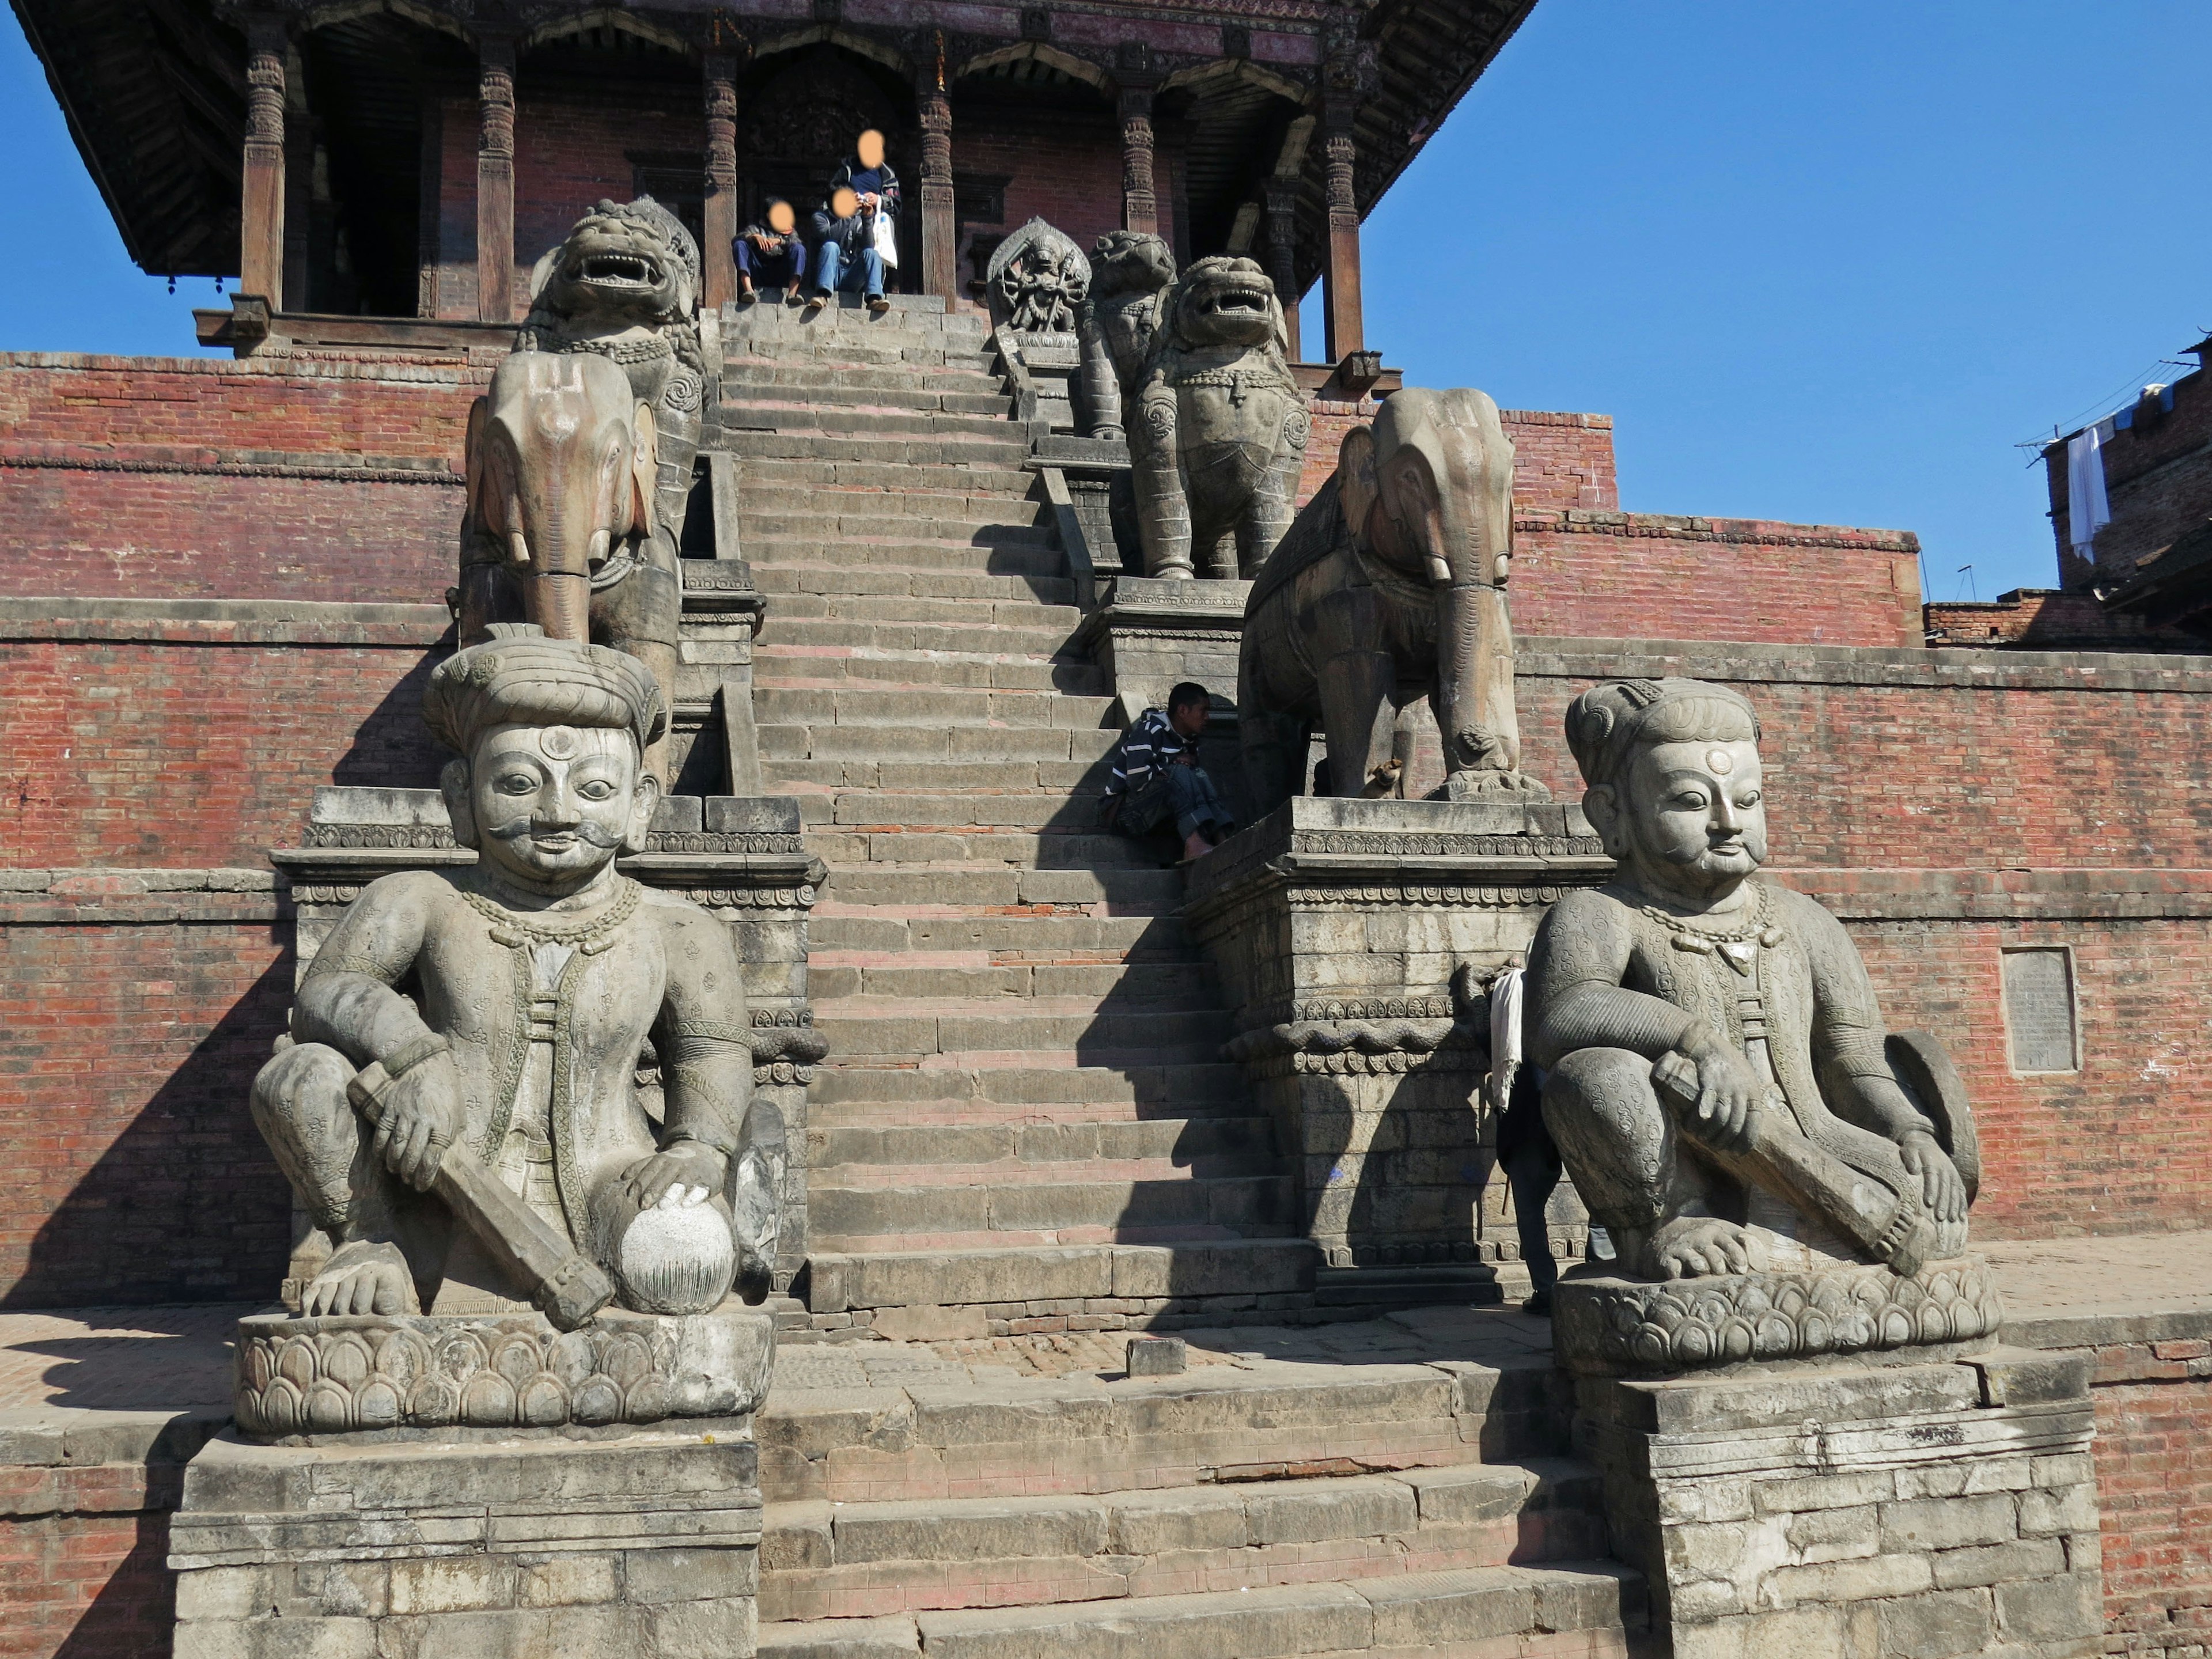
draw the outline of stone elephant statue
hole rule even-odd
[[[637,658],[649,668],[673,710],[682,595],[674,536],[656,511],[657,428],[650,405],[638,399],[625,371],[606,357],[587,351],[550,353],[523,350],[507,357],[471,409],[467,432],[467,497],[455,607],[462,646],[481,642],[493,622],[535,622],[551,637],[608,645]],[[647,763],[668,783],[665,735],[647,750]]]
[[[1147,574],[1169,578],[1192,578],[1194,555],[1208,576],[1230,579],[1255,574],[1288,528],[1310,427],[1305,397],[1288,369],[1286,325],[1272,283],[1258,264],[1245,258],[1212,257],[1189,266],[1160,299],[1151,350],[1127,416],[1133,486]]]
[[[1240,653],[1238,704],[1244,759],[1257,812],[1267,812],[1301,789],[1309,731],[1317,724],[1326,736],[1330,793],[1357,797],[1390,758],[1397,711],[1422,694],[1431,696],[1445,754],[1447,798],[1548,799],[1547,790],[1520,772],[1512,642],[1505,590],[1510,550],[1513,450],[1492,399],[1480,391],[1407,388],[1391,395],[1373,422],[1346,434],[1336,472],[1301,513],[1254,582],[1247,605]]]

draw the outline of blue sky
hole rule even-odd
[[[2050,583],[2054,562],[2039,473],[2014,443],[2109,412],[2138,381],[2177,377],[2170,359],[2212,325],[2212,228],[2197,183],[2212,132],[2203,65],[2212,57],[2212,8],[2197,0],[2104,0],[2093,7],[2034,0],[1540,0],[1529,21],[1370,220],[1364,246],[1369,340],[1419,384],[1482,386],[1506,406],[1604,411],[1615,416],[1625,507],[1917,530],[1935,597],[1978,592]],[[8,202],[17,226],[36,226],[0,266],[0,349],[191,352],[191,308],[217,302],[210,281],[181,281],[176,295],[131,266],[19,30],[0,24],[0,141],[15,159]]]

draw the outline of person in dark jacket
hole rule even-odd
[[[1171,822],[1182,840],[1185,860],[1199,858],[1234,831],[1234,825],[1209,776],[1197,763],[1198,740],[1209,718],[1210,694],[1196,683],[1182,683],[1171,689],[1167,710],[1148,709],[1132,725],[1114,751],[1112,769],[1100,813],[1103,823],[1126,835],[1140,838],[1156,833]]]
[[[826,207],[814,215],[816,289],[806,307],[809,316],[818,312],[837,291],[864,291],[870,311],[879,313],[890,309],[884,294],[886,265],[896,264],[895,235],[889,234],[898,210],[900,185],[885,159],[882,133],[871,128],[859,135],[854,153],[832,176]],[[884,246],[893,250],[886,261]]]
[[[833,191],[830,204],[813,216],[815,289],[806,303],[806,314],[811,318],[838,291],[864,291],[870,311],[880,313],[890,309],[884,295],[884,265],[874,241],[872,222],[861,209],[855,191],[848,185]]]
[[[756,286],[784,288],[787,302],[796,302],[805,275],[808,257],[805,242],[796,233],[795,212],[788,202],[775,198],[769,202],[762,222],[748,224],[732,240],[732,251],[738,271],[740,303],[751,304],[757,298]]]

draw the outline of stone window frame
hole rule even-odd
[[[2023,941],[1999,945],[1999,1000],[2003,1016],[2008,1070],[2013,1076],[2025,1078],[2053,1078],[2079,1075],[2084,1066],[2084,1037],[2078,970],[2074,947],[2070,944]],[[2037,953],[2058,955],[2063,965],[2071,1041],[2071,1064],[2061,1068],[2025,1068],[2019,1064],[2014,1036],[2013,1005],[2005,970],[2005,959],[2010,956]]]

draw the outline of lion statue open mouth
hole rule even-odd
[[[648,197],[624,205],[605,200],[577,222],[564,241],[539,261],[532,275],[533,325],[542,313],[573,331],[590,319],[609,325],[653,325],[690,319],[698,293],[700,263],[696,244],[681,221]]]

